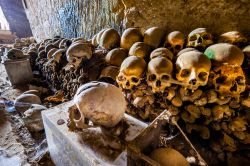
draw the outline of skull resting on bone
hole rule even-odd
[[[204,53],[209,59],[213,60],[213,66],[220,66],[221,64],[236,65],[241,66],[244,60],[244,55],[243,53],[238,47],[231,44],[225,43],[220,43],[209,46]]]
[[[212,44],[213,44],[212,35],[208,32],[207,32],[206,28],[198,28],[194,30],[188,35],[188,41],[187,46],[190,47],[200,48],[204,49],[208,46]]]
[[[176,55],[179,51],[183,49],[185,42],[185,38],[184,34],[179,31],[174,31],[170,33],[166,36],[165,47],[172,51],[172,53]]]
[[[240,93],[244,92],[244,91],[246,87],[245,80],[246,82],[245,77],[242,69],[240,66],[228,65],[225,64],[218,67],[216,67],[213,69],[212,76],[209,77],[212,78],[214,87],[215,85],[215,91],[216,91],[221,95],[225,96],[229,95],[232,96],[236,96],[240,95]]]
[[[74,43],[76,44],[72,44],[68,49],[66,53],[67,59],[68,62],[76,68],[78,68],[82,62],[83,60],[90,59],[92,56],[92,50],[91,46],[87,43]]]
[[[137,42],[141,42],[143,41],[143,37],[140,31],[140,29],[136,28],[129,28],[127,29],[123,32],[123,33],[121,37],[121,44],[120,42],[121,48],[123,48],[129,50],[133,44]]]
[[[158,48],[152,51],[150,55],[150,59],[152,59],[159,56],[165,57],[170,60],[174,59],[173,58],[173,55],[171,51],[169,49],[161,47],[162,48]]]
[[[119,123],[123,117],[126,109],[126,102],[121,90],[114,85],[102,82],[89,82],[89,83],[82,85],[77,91],[74,97],[74,102],[77,107],[79,112],[74,113],[74,122],[77,128],[82,128],[82,124],[84,123],[84,118],[91,120],[94,124],[103,126],[108,128],[113,127]]]
[[[199,86],[203,86],[207,84],[208,80],[209,72],[211,67],[211,63],[209,59],[203,54],[201,52],[195,51],[190,51],[182,54],[177,58],[176,65],[177,75],[176,73],[176,78],[180,81],[186,84],[186,87],[189,89],[196,90]]]
[[[246,43],[247,41],[247,39],[244,35],[237,31],[229,31],[231,32],[227,32],[219,36],[218,42],[221,43],[229,43],[234,45],[241,46],[241,45]]]
[[[165,88],[171,86],[170,79],[172,79],[173,66],[171,61],[168,59],[164,57],[159,56],[152,59],[151,60],[148,65],[147,81],[148,85],[152,88],[152,90],[154,93],[159,92],[164,92]]]
[[[122,62],[119,73],[116,79],[117,82],[120,87],[124,89],[131,89],[134,87],[139,85],[141,81],[146,67],[146,63],[143,58],[136,56],[129,56]]]

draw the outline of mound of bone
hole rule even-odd
[[[36,44],[32,44],[28,47],[23,48],[23,53],[30,56],[32,64],[32,69],[40,71],[43,76],[55,89],[64,91],[65,98],[71,99],[75,94],[80,85],[95,80],[100,80],[115,84],[121,88],[128,103],[127,113],[132,115],[145,121],[151,121],[166,109],[178,120],[178,122],[187,133],[198,134],[203,139],[209,139],[211,143],[211,147],[217,152],[228,151],[236,151],[239,144],[250,144],[249,126],[249,115],[248,111],[250,107],[249,84],[249,79],[245,73],[249,70],[250,53],[247,40],[243,35],[236,31],[228,32],[219,36],[216,45],[213,35],[204,28],[198,28],[194,30],[185,39],[185,35],[178,31],[176,31],[166,34],[164,30],[158,27],[151,27],[143,33],[137,28],[127,28],[121,36],[112,28],[104,29],[98,33],[90,40],[86,40],[82,38],[76,38],[68,39],[57,36],[52,39],[48,39]]]

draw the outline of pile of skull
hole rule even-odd
[[[26,47],[26,48],[31,44],[36,42],[34,38],[35,37],[27,37],[29,38],[24,38],[18,39],[20,38],[15,39],[15,43],[13,45],[14,48],[20,49]]]
[[[127,49],[129,55],[122,63],[116,80],[120,88],[122,88],[129,105],[128,113],[145,120],[152,120],[165,109],[169,111],[173,117],[175,117],[187,133],[198,133],[202,138],[211,140],[211,146],[216,152],[229,151],[236,151],[238,143],[245,144],[250,144],[250,135],[248,132],[248,126],[247,111],[249,108],[249,93],[246,89],[246,78],[242,66],[244,59],[244,52],[249,55],[249,46],[244,48],[243,52],[239,47],[246,45],[247,39],[238,32],[234,31],[223,34],[218,38],[218,44],[213,44],[213,39],[211,34],[204,28],[199,28],[192,31],[188,36],[186,44],[187,48],[183,49],[185,45],[185,37],[181,32],[177,31],[172,32],[165,37],[162,29],[154,27],[145,31],[143,36],[138,29],[132,28],[127,29],[122,35],[120,44],[121,48],[115,49],[110,51],[107,56],[111,53],[123,49]]]
[[[47,39],[39,43],[30,45],[25,54],[29,54],[33,70],[39,70],[49,83],[57,90],[63,90],[65,97],[69,99],[73,97],[75,93],[79,86],[87,82],[98,79],[98,76],[103,65],[104,64],[105,50],[101,50],[95,49],[94,51],[94,46],[88,41],[82,38],[78,38],[70,39],[56,37],[52,39]]]
[[[237,144],[250,144],[250,135],[248,132],[248,115],[247,111],[250,106],[250,96],[246,81],[245,72],[249,70],[250,54],[250,46],[242,47],[247,45],[247,39],[240,33],[236,31],[228,32],[219,36],[217,44],[214,44],[213,37],[205,28],[199,28],[192,31],[186,40],[184,34],[178,31],[172,32],[166,35],[163,29],[157,27],[153,27],[148,29],[142,34],[138,28],[129,28],[125,30],[121,36],[116,30],[111,28],[105,29],[99,32],[90,40],[86,40],[82,38],[77,38],[71,39],[56,37],[52,39],[47,39],[40,43],[30,45],[26,53],[30,55],[32,61],[36,62],[33,68],[38,68],[55,89],[62,89],[67,98],[72,98],[80,85],[93,80],[101,79],[118,85],[123,91],[128,103],[127,113],[137,117],[146,121],[151,121],[166,109],[175,117],[187,133],[197,132],[202,138],[211,140],[212,147],[216,152],[237,150]]]

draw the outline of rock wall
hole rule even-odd
[[[16,36],[20,38],[24,37],[28,37],[32,36],[32,34],[29,22],[26,16],[24,8],[22,2],[22,0],[0,0],[0,5],[2,8],[4,14],[9,24],[11,32],[16,34]]]
[[[153,26],[160,26],[165,28],[167,32],[175,30],[179,30],[186,34],[198,27],[206,27],[211,32],[216,35],[225,32],[233,30],[238,30],[246,35],[250,36],[250,28],[249,24],[250,20],[250,0],[165,0],[52,0],[25,0],[27,5],[26,13],[31,24],[31,28],[35,37],[42,39],[59,35],[66,37],[77,37],[82,36],[89,38],[104,27],[114,27],[121,32],[128,27],[141,27],[143,32],[147,28]]]

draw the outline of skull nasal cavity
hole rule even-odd
[[[217,78],[216,81],[217,84],[222,84],[226,81],[227,77],[225,76],[221,76]]]
[[[197,81],[196,79],[193,79],[189,81],[190,84],[195,85]]]
[[[126,83],[126,86],[130,86],[130,84],[128,80]]]
[[[230,89],[231,92],[237,92],[237,84],[234,84]]]
[[[156,86],[159,87],[161,86],[161,81],[159,80],[156,81]]]
[[[197,43],[202,43],[202,38],[200,36],[197,40]]]

